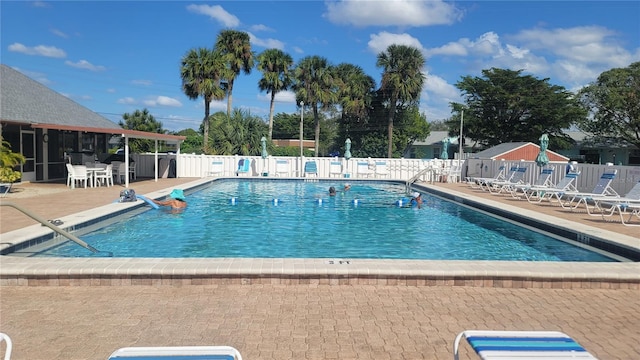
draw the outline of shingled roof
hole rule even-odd
[[[107,128],[122,129],[119,125],[39,83],[6,65],[0,64],[0,113],[0,120],[8,122],[31,124],[49,124],[84,127]]]

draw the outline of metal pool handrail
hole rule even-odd
[[[18,205],[14,203],[2,201],[0,202],[0,206],[9,206],[14,208],[45,226],[49,227],[51,229],[55,232],[63,236],[94,253],[98,253],[99,251],[90,245],[80,239],[74,235],[52,224],[45,219]]]

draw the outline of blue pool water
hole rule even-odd
[[[399,200],[409,201],[403,185],[380,182],[354,183],[350,191],[338,193],[336,197],[328,197],[329,185],[341,190],[343,184],[339,182],[266,181],[224,180],[216,182],[210,187],[187,196],[188,208],[183,212],[174,214],[167,210],[151,210],[81,237],[85,241],[103,252],[112,252],[115,257],[157,257],[180,258],[203,257],[300,258],[342,258],[486,260],[567,261],[614,261],[607,257],[429,195],[423,194],[425,202],[421,209],[397,206]],[[96,255],[73,243],[65,243],[36,256],[67,256],[80,257]]]

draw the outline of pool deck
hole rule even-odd
[[[27,259],[5,256],[0,257],[0,330],[14,339],[14,359],[106,359],[113,350],[124,346],[232,345],[247,359],[451,359],[454,335],[465,329],[524,330],[556,330],[566,332],[600,359],[640,359],[640,263],[560,263],[431,261],[370,261],[339,259]],[[1,201],[11,201],[49,219],[62,219],[68,225],[95,212],[96,208],[112,206],[122,187],[68,190],[63,184],[23,184]],[[423,184],[509,208],[558,221],[560,226],[568,226],[633,247],[640,246],[638,230],[580,214],[568,213],[549,206],[534,205],[471,190],[460,184]],[[12,208],[0,207],[1,243],[11,242],[13,234],[46,230]],[[140,194],[166,194],[171,188],[198,183],[200,179],[162,179],[135,182],[130,186]],[[476,359],[467,346],[461,359]]]

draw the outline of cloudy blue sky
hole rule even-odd
[[[305,56],[320,55],[336,65],[343,62],[359,65],[379,83],[381,69],[376,67],[376,56],[393,43],[411,45],[421,49],[426,59],[426,84],[421,96],[421,108],[430,122],[450,117],[449,102],[461,100],[455,84],[463,75],[481,76],[481,71],[492,67],[520,69],[539,78],[550,78],[551,83],[575,90],[595,80],[601,72],[640,61],[640,1],[463,1],[459,2],[402,0],[326,1],[290,1],[0,1],[0,61],[115,122],[122,120],[122,114],[146,107],[168,130],[197,129],[204,114],[203,100],[191,101],[180,91],[179,62],[188,50],[200,47],[212,47],[218,33],[227,28],[250,33],[253,51],[259,53],[269,48],[278,48],[288,53],[297,61]],[[260,74],[255,68],[251,75],[242,75],[237,79],[233,95],[233,106],[249,110],[255,115],[268,119],[269,96],[256,88]],[[276,112],[296,112],[294,96],[290,91],[277,94]],[[212,111],[225,109],[226,102],[213,102]]]

